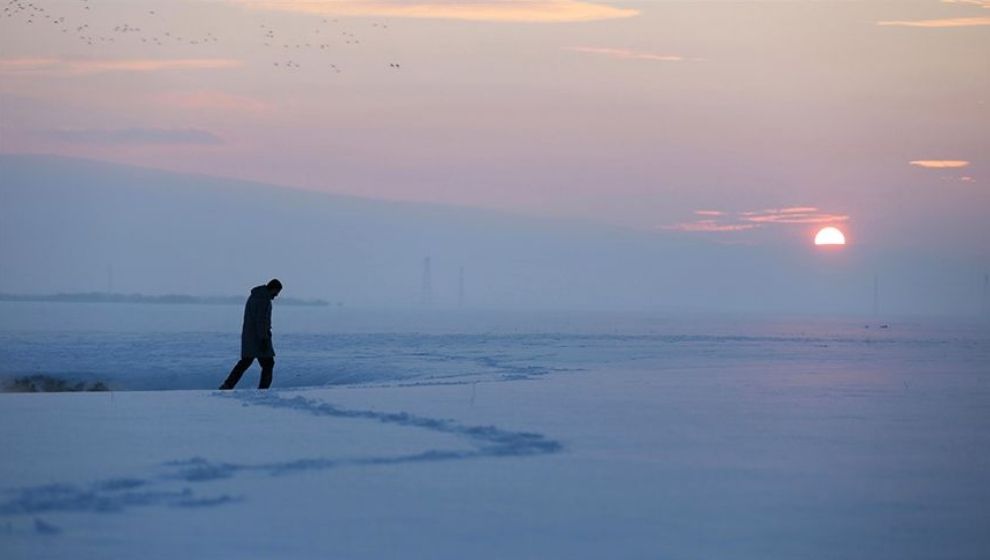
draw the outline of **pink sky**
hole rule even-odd
[[[990,123],[990,10],[985,2],[721,3],[531,1],[337,2],[37,2],[43,11],[6,12],[0,20],[0,151],[64,154],[366,196],[486,207],[551,217],[565,217],[728,242],[769,243],[806,239],[809,227],[832,224],[853,232],[858,243],[986,255],[990,229],[990,176],[987,165]]]

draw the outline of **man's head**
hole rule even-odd
[[[273,299],[278,296],[283,287],[281,282],[277,279],[273,279],[267,283],[266,286]]]

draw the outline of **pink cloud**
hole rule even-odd
[[[687,232],[726,232],[741,231],[759,227],[755,224],[721,224],[717,223],[713,220],[700,220],[693,222],[683,223],[666,226],[662,226],[662,229]]]
[[[990,17],[963,17],[961,18],[929,19],[930,20],[909,20],[881,21],[877,22],[877,26],[896,26],[907,27],[930,28],[953,28],[962,27],[985,26],[990,25]]]
[[[742,216],[756,216],[769,214],[773,215],[780,214],[802,214],[819,212],[817,207],[786,207],[785,208],[773,209],[766,209],[755,211],[748,211],[739,213]]]
[[[522,22],[533,23],[593,21],[632,17],[640,14],[637,9],[620,8],[598,3],[576,0],[524,0],[520,1],[490,0],[468,1],[444,0],[425,1],[397,0],[228,0],[254,9],[308,13],[329,16],[354,17],[383,17],[503,22]]]
[[[925,168],[935,169],[958,168],[966,167],[970,165],[970,161],[960,160],[915,160],[909,162],[910,165]]]
[[[958,4],[979,7],[986,9],[990,9],[990,0],[942,0],[943,3],[952,4]]]
[[[805,206],[788,207],[738,212],[733,215],[722,211],[704,210],[695,210],[695,214],[703,217],[703,219],[661,227],[661,229],[688,232],[728,232],[743,231],[770,225],[821,224],[830,224],[846,222],[851,219],[848,215],[823,212],[815,207]]]
[[[583,53],[607,56],[613,58],[627,60],[645,60],[669,62],[679,62],[684,60],[683,56],[675,55],[653,53],[622,48],[590,47],[577,46],[575,47],[566,47],[565,50]]]
[[[942,4],[962,4],[968,6],[975,6],[978,8],[983,8],[990,9],[990,0],[942,0]]]
[[[25,58],[5,59],[0,59],[0,72],[4,72],[31,71],[52,66],[58,64],[59,60],[54,58],[26,57]]]
[[[16,59],[0,59],[0,73],[7,74],[81,75],[117,72],[150,72],[174,70],[199,70],[232,68],[243,66],[240,61],[228,59],[76,59],[54,58],[18,58]]]
[[[742,219],[749,222],[760,223],[795,224],[807,224],[826,223],[845,222],[851,218],[847,215],[820,213],[765,213],[746,216]]]

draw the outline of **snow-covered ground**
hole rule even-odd
[[[380,354],[377,370],[395,367],[398,373],[320,386],[287,386],[265,393],[256,392],[257,366],[245,376],[238,391],[178,390],[159,380],[161,390],[0,395],[0,558],[985,558],[990,551],[990,341],[985,323],[961,326],[894,323],[883,331],[849,323],[619,321],[603,325],[600,318],[531,324],[530,334],[504,324],[446,329],[424,323],[387,334],[377,325],[331,336],[364,343],[365,366]],[[21,372],[32,353],[39,372],[53,372],[74,353],[86,359],[93,340],[146,340],[157,332],[166,346],[191,335],[184,331],[88,332],[59,321],[62,332],[43,325],[0,324],[6,374]],[[290,377],[294,358],[316,368],[302,341],[327,351],[324,361],[340,352],[314,332],[296,332],[298,347],[280,352],[274,384]],[[102,346],[104,354],[135,365],[150,346],[137,345],[137,357]],[[217,384],[225,372],[195,371],[204,387]],[[453,375],[431,379],[430,363]],[[106,366],[119,390],[127,383]],[[147,378],[133,386],[154,386]]]

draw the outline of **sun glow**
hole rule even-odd
[[[834,227],[825,227],[818,231],[814,241],[815,245],[845,245],[846,243],[845,236],[841,231]]]

